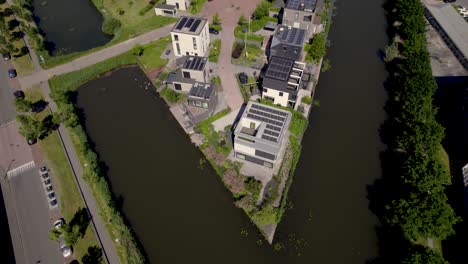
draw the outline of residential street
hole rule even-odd
[[[68,63],[63,64],[50,69],[37,71],[29,75],[21,76],[19,77],[19,81],[24,90],[36,84],[46,81],[54,75],[58,75],[82,69],[118,55],[132,49],[137,44],[143,45],[151,42],[168,35],[174,24],[171,24],[164,27],[157,29],[136,37],[109,47],[76,59]]]

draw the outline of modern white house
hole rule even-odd
[[[166,4],[169,5],[174,5],[179,10],[186,10],[188,9],[190,5],[190,1],[188,0],[166,0]]]
[[[181,16],[177,22],[171,32],[172,43],[175,56],[208,56],[209,52],[210,39],[209,30],[208,20],[202,18]]]
[[[287,111],[255,102],[250,101],[247,105],[240,119],[234,128],[234,156],[239,159],[245,160],[251,162],[267,167],[272,168],[276,162],[280,162],[278,157],[282,149],[285,145],[282,141],[287,140],[286,136],[291,120],[291,113]]]
[[[309,75],[304,73],[305,63],[274,56],[271,57],[262,80],[262,98],[265,99],[270,100],[275,104],[285,107],[295,107],[297,101],[299,89],[306,89],[307,87]],[[305,75],[308,78],[304,78]]]

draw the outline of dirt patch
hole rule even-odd
[[[212,158],[218,166],[223,166],[226,159],[226,157],[224,154],[217,152],[215,148],[212,146],[207,146],[204,151],[206,156],[209,158]]]
[[[242,192],[245,188],[244,182],[242,178],[237,173],[234,169],[228,169],[223,175],[223,180],[225,183],[234,194]]]
[[[152,80],[156,79],[160,74],[163,71],[164,67],[159,67],[148,71],[146,74],[149,79]]]

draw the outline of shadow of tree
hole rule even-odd
[[[90,220],[88,212],[85,208],[80,208],[75,214],[69,223],[69,225],[70,227],[79,226],[79,232],[81,236],[82,237],[83,237],[89,225]]]
[[[102,249],[97,246],[91,246],[93,247],[89,247],[88,250],[87,254],[83,256],[82,261],[83,264],[93,264],[102,263]]]

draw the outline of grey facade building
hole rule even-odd
[[[217,102],[217,93],[216,88],[214,84],[206,83],[201,83],[197,82],[193,84],[193,85],[188,94],[187,103],[190,106],[207,109],[211,115],[216,108]]]
[[[277,57],[284,58],[296,61],[302,61],[302,51],[304,46],[304,42],[306,41],[305,37],[307,33],[306,30],[301,29],[297,28],[290,28],[286,26],[282,25],[277,27],[272,37],[269,52],[269,57],[273,56]]]
[[[299,89],[304,89],[307,87],[307,83],[302,79],[306,74],[304,73],[305,63],[297,62],[293,60],[277,57],[271,57],[262,80],[262,98],[270,100],[275,104],[287,107],[295,107],[297,101],[297,97]]]
[[[173,73],[171,73],[165,83],[171,88],[177,91],[182,92],[189,92],[195,82],[205,83],[209,81],[208,74],[208,57],[189,56],[185,56],[176,60],[177,64],[180,67]]]
[[[291,114],[290,112],[255,102],[250,101],[247,105],[240,119],[234,129],[234,153],[235,157],[267,167],[272,168],[276,162],[280,162],[278,156],[283,145],[283,140],[288,140],[286,136],[291,120]]]
[[[289,27],[298,28],[302,29],[307,31],[307,37],[310,38],[314,32],[313,26],[312,25],[312,21],[315,14],[317,4],[317,0],[288,0],[284,9],[283,15],[282,24]]]

